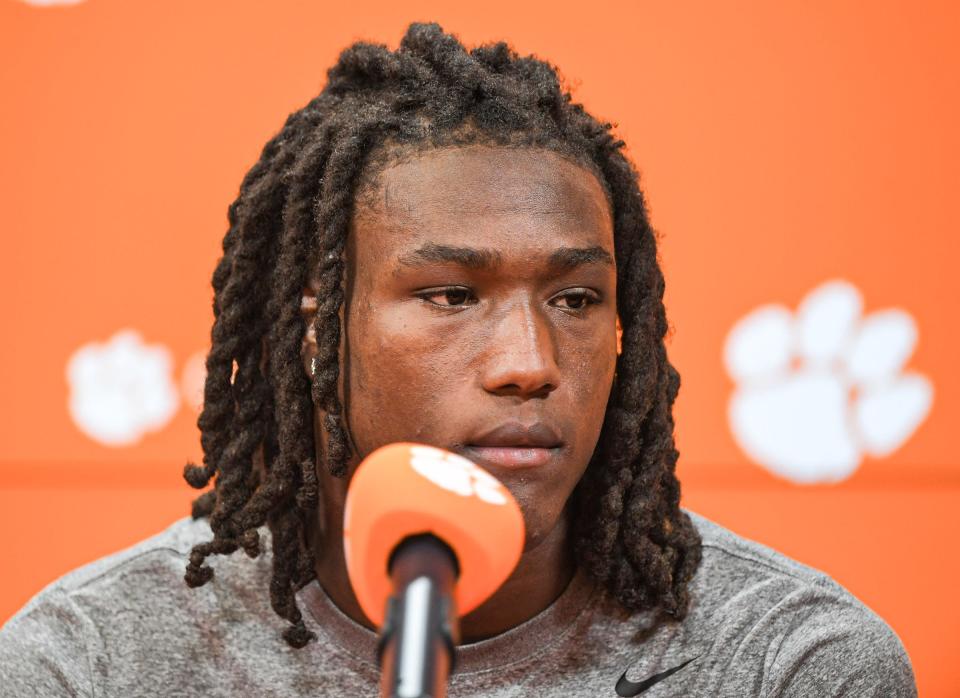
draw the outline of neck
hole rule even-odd
[[[542,540],[529,542],[515,570],[497,592],[481,605],[460,619],[461,644],[467,644],[496,636],[534,617],[552,604],[568,586],[575,571],[572,553],[568,544],[569,519],[566,510],[556,525]],[[355,596],[347,573],[343,547],[343,504],[346,488],[346,480],[327,477],[323,483],[324,505],[307,528],[307,537],[314,554],[317,580],[335,605],[351,619],[375,632],[379,631],[364,615]]]

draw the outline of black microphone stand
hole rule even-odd
[[[395,593],[389,598],[385,621],[377,644],[377,657],[381,670],[381,697],[386,698],[445,698],[448,676],[453,672],[455,663],[455,647],[459,639],[459,627],[453,595],[454,586],[459,574],[459,567],[455,552],[443,541],[430,533],[406,537],[392,552],[388,566]]]

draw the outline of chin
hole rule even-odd
[[[524,516],[525,536],[523,554],[533,551],[546,540],[554,535],[566,535],[566,522],[554,515],[544,515],[543,511],[533,514],[529,514],[521,502],[521,510]]]

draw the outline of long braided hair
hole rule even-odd
[[[193,518],[208,517],[214,538],[192,548],[184,579],[190,587],[202,586],[214,576],[205,558],[242,549],[253,558],[261,553],[258,528],[267,524],[272,540],[271,606],[289,624],[283,635],[292,647],[302,647],[311,639],[295,600],[295,592],[314,577],[314,559],[304,531],[319,502],[317,466],[343,478],[351,452],[338,392],[346,240],[356,202],[384,164],[425,149],[478,143],[554,150],[595,173],[612,205],[622,347],[598,445],[584,475],[571,496],[572,542],[578,564],[629,610],[656,609],[680,620],[690,606],[687,586],[701,559],[700,535],[679,505],[672,407],[681,382],[665,350],[664,281],[636,170],[622,153],[624,143],[571,99],[550,63],[518,55],[504,42],[468,49],[436,24],[410,24],[397,50],[361,41],[343,50],[321,93],[289,118],[244,178],[237,199],[230,205],[222,255],[212,276],[214,319],[200,426],[203,465],[186,464],[183,477],[196,490],[215,484],[193,502]],[[302,290],[313,279],[319,300],[313,327],[318,352],[312,381],[302,369],[301,345],[306,328],[301,308]],[[321,464],[316,464],[313,409],[323,409],[326,443]]]

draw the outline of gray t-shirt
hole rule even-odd
[[[579,571],[563,594],[539,615],[498,636],[458,647],[457,666],[448,686],[450,698],[526,696],[556,697],[589,696],[817,696],[917,696],[912,668],[900,639],[882,619],[826,575],[734,533],[689,511],[703,538],[703,561],[691,583],[692,607],[684,622],[654,623],[652,613],[629,614]],[[379,673],[375,658],[375,634],[340,612],[315,579],[296,595],[307,625],[319,638],[300,650],[289,647],[279,634],[287,625],[269,608],[269,533],[263,531],[265,553],[254,561],[242,554],[210,558],[217,574],[206,586],[190,590],[182,580],[190,546],[212,537],[207,521],[184,518],[150,539],[69,573],[40,592],[0,629],[0,693],[5,696],[377,696]],[[642,681],[693,659],[644,691]],[[620,693],[615,688],[625,671]]]

